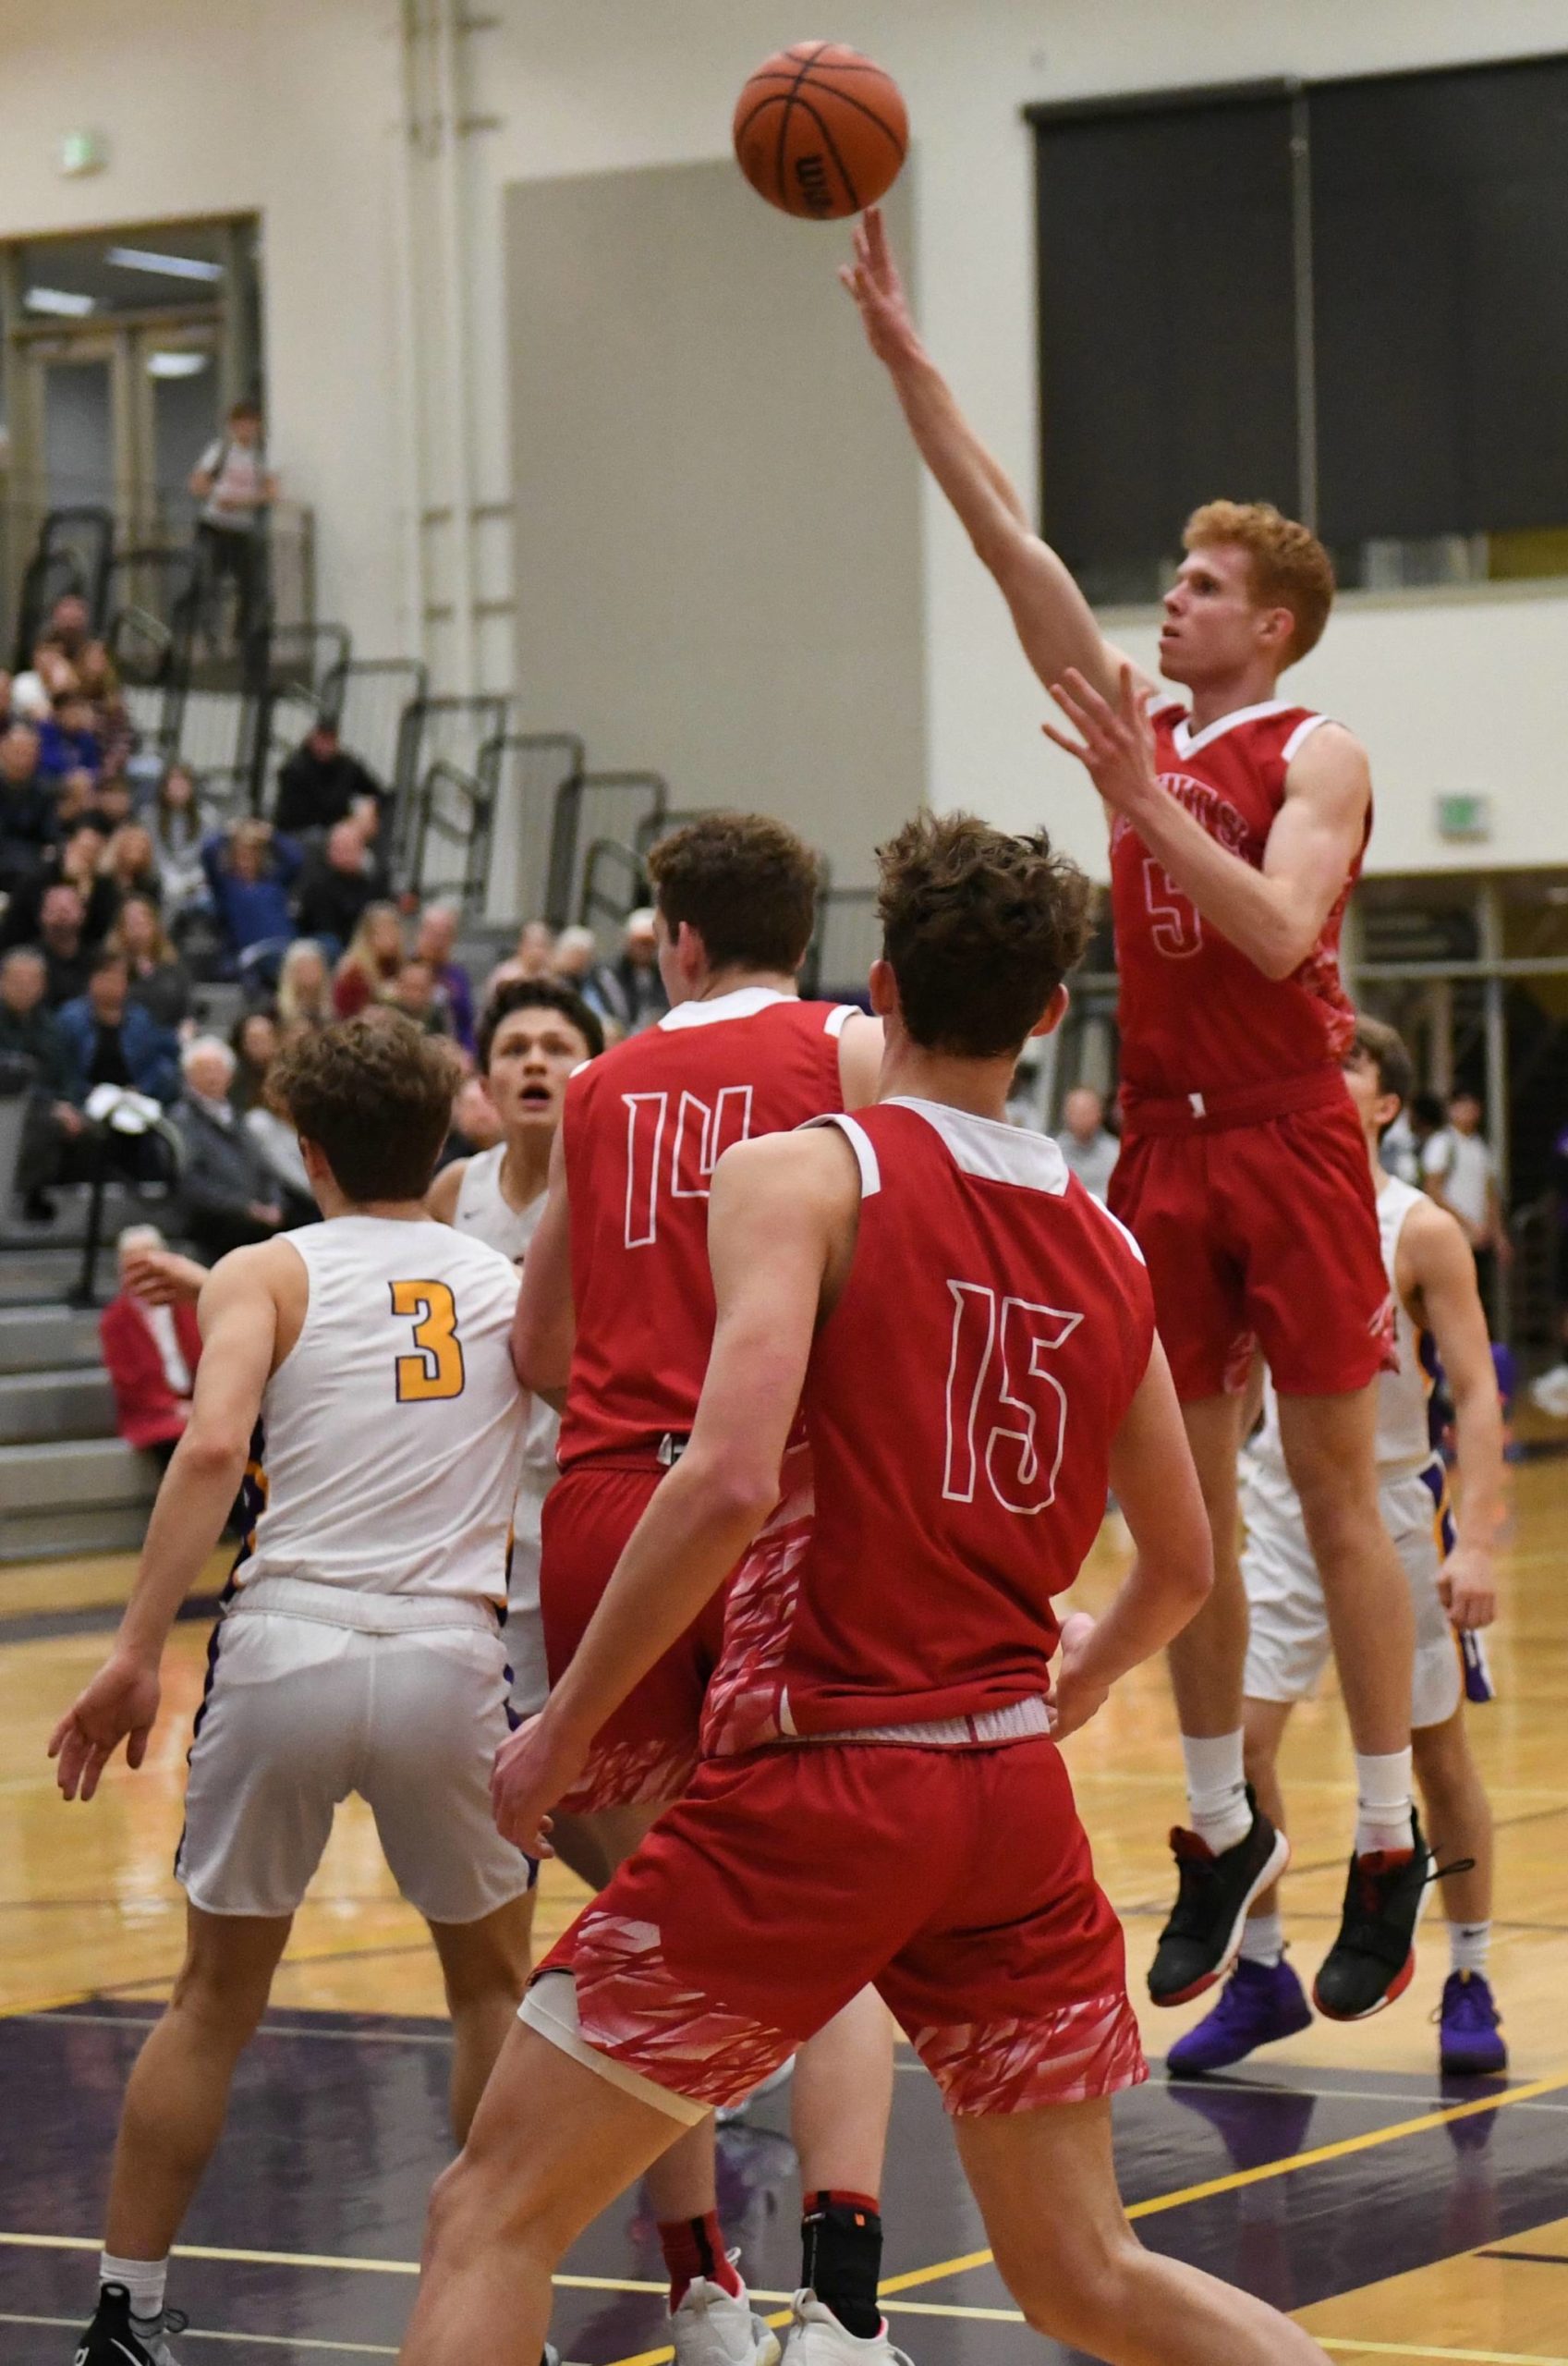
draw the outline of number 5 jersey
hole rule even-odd
[[[452,1595],[504,1604],[507,1544],[529,1401],[513,1373],[509,1340],[520,1279],[510,1261],[476,1239],[437,1223],[345,1214],[286,1236],[309,1274],[309,1304],[298,1339],[268,1382],[261,1406],[263,1508],[236,1579],[245,1590],[263,1579],[294,1578],[377,1593]]]
[[[861,1207],[850,1274],[814,1345],[801,1399],[810,1461],[733,1581],[722,1662],[710,1688],[703,1750],[721,1757],[790,1737],[886,1738],[886,1728],[925,1728],[933,1740],[1007,1739],[1010,1716],[1041,1714],[1059,1629],[1052,1598],[1073,1584],[1106,1511],[1111,1446],[1147,1369],[1154,1337],[1151,1293],[1132,1238],[1074,1178],[1053,1140],[928,1101],[895,1098],[853,1116],[836,1116],[860,1165]]]

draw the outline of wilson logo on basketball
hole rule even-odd
[[[834,209],[825,160],[820,153],[809,153],[796,157],[795,165],[795,174],[803,202],[812,214],[826,217],[831,216]]]

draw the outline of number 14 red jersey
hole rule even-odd
[[[755,987],[675,1007],[662,1021],[582,1067],[568,1084],[562,1121],[568,1190],[576,1340],[558,1450],[563,1469],[590,1456],[648,1464],[691,1428],[712,1342],[715,1311],[707,1251],[708,1197],[711,1174],[723,1149],[750,1137],[785,1130],[843,1107],[838,1040],[854,1006],[799,1000],[772,989]]]
[[[1125,820],[1117,816],[1112,831],[1112,895],[1120,987],[1121,1072],[1127,1094],[1179,1098],[1282,1082],[1338,1065],[1351,1040],[1355,1014],[1341,982],[1338,950],[1344,905],[1360,867],[1366,836],[1312,953],[1287,979],[1270,980],[1195,909]],[[1261,869],[1270,831],[1283,804],[1286,770],[1299,747],[1327,719],[1301,707],[1274,701],[1232,713],[1196,733],[1179,703],[1157,707],[1151,715],[1161,787],[1191,812],[1212,838],[1256,869]]]

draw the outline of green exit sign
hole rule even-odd
[[[1440,794],[1435,800],[1437,827],[1440,836],[1448,841],[1484,841],[1491,835],[1489,799],[1483,794],[1460,792]]]
[[[102,131],[91,128],[66,132],[61,136],[58,152],[59,168],[65,177],[79,177],[103,169],[107,162],[107,142]]]

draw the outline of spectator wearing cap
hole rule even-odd
[[[152,1451],[165,1463],[188,1423],[196,1372],[201,1351],[201,1336],[195,1308],[188,1301],[153,1303],[128,1287],[128,1269],[141,1250],[163,1248],[163,1236],[154,1226],[139,1225],[123,1231],[118,1241],[120,1287],[100,1316],[100,1346],[115,1399],[117,1433],[136,1449]]]
[[[227,1097],[236,1065],[230,1047],[213,1036],[198,1036],[183,1049],[180,1063],[184,1088],[172,1114],[183,1152],[180,1189],[187,1231],[203,1255],[213,1260],[236,1247],[270,1239],[283,1227],[283,1212],[265,1159]]]
[[[367,799],[379,806],[382,794],[380,785],[360,760],[341,746],[336,721],[322,715],[280,770],[274,816],[278,829],[299,835],[328,830],[348,817],[357,803]]]

